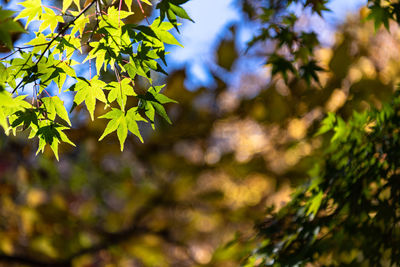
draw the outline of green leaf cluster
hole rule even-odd
[[[261,1],[243,0],[244,10],[252,20],[258,20],[262,26],[258,33],[248,42],[248,49],[258,45],[264,45],[268,46],[268,50],[266,64],[271,66],[271,73],[273,77],[278,76],[282,78],[288,84],[292,81],[304,81],[309,85],[314,82],[318,85],[320,85],[318,73],[325,71],[315,59],[314,50],[321,45],[316,33],[306,28],[299,23],[299,17],[304,14],[316,14],[322,18],[325,12],[330,12],[328,5],[330,0],[309,0],[305,1],[295,0],[273,1]],[[376,31],[383,25],[389,31],[390,21],[395,21],[400,24],[400,4],[396,1],[368,0],[367,5],[369,12],[366,16],[366,20],[373,20]]]
[[[324,11],[331,11],[327,8],[328,0],[318,0],[314,1],[267,1],[262,4],[255,4],[248,3],[247,10],[249,17],[256,16],[263,26],[259,34],[256,34],[248,44],[248,50],[256,45],[267,41],[272,48],[268,54],[266,64],[271,66],[271,72],[272,76],[280,75],[288,84],[290,78],[294,78],[299,80],[303,80],[309,85],[313,82],[319,83],[318,72],[323,71],[314,58],[314,49],[318,47],[320,43],[315,32],[299,28],[297,24],[299,19],[293,10],[294,6],[302,7],[304,13],[311,9],[311,13],[315,13],[322,17]],[[246,3],[251,1],[245,1]]]
[[[185,9],[180,6],[190,0],[163,0],[157,4],[156,8],[160,10],[160,22],[164,21],[164,20],[166,16],[171,24],[179,31],[178,26],[178,22],[177,17],[189,20],[193,22],[193,21],[189,16],[185,10]]]
[[[393,20],[400,24],[400,4],[396,1],[372,1],[370,0],[369,3],[368,7],[370,12],[367,18],[367,19],[374,20],[375,30],[378,30],[382,25],[388,30],[390,29],[389,24],[390,20]]]
[[[161,65],[166,63],[166,45],[181,45],[170,32],[174,27],[178,29],[179,24],[175,18],[191,19],[181,5],[188,1],[162,1],[156,5],[160,10],[160,15],[149,25],[141,25],[125,23],[132,14],[132,0],[118,1],[102,1],[98,0],[88,1],[82,7],[80,1],[70,0],[62,0],[62,8],[43,5],[41,0],[27,0],[20,3],[22,9],[14,19],[10,18],[13,12],[0,9],[0,37],[7,47],[12,48],[11,33],[24,31],[16,20],[25,19],[26,29],[34,20],[39,22],[35,32],[36,37],[28,42],[22,47],[15,48],[13,52],[0,61],[0,82],[2,97],[6,100],[0,106],[0,124],[7,133],[11,132],[16,133],[19,129],[29,131],[29,138],[39,138],[39,151],[43,152],[48,144],[58,159],[58,145],[62,143],[73,144],[64,133],[72,127],[71,120],[62,99],[64,92],[73,92],[73,105],[71,112],[79,105],[85,105],[91,119],[95,120],[95,110],[98,102],[102,102],[106,108],[111,110],[101,117],[110,120],[100,140],[116,130],[122,150],[129,131],[143,141],[137,122],[148,122],[142,115],[147,117],[153,128],[156,113],[169,123],[171,123],[163,104],[177,102],[160,93],[163,86],[154,85],[152,77],[156,72],[167,74]],[[149,87],[146,93],[136,94],[135,84],[138,76],[147,81]],[[90,70],[88,77],[78,77],[73,67],[79,64],[86,64]],[[106,84],[102,78],[106,71],[115,74],[115,80]],[[23,92],[27,88],[32,88],[33,94],[31,99],[25,96],[15,96]],[[58,85],[59,95],[52,95],[52,84]],[[81,62],[76,56],[84,53],[88,51],[85,59]],[[72,86],[65,88],[66,80],[75,81]],[[148,0],[137,1],[142,11],[141,2],[152,5]],[[166,13],[170,22],[163,21]],[[121,9],[123,1],[128,10]]]
[[[352,118],[346,123],[342,118],[331,113],[323,122],[318,134],[330,134],[330,144],[323,157],[310,172],[310,181],[296,191],[291,201],[277,212],[270,211],[268,220],[259,225],[259,230],[264,240],[248,259],[246,266],[305,266],[309,265],[338,266],[396,266],[400,264],[400,252],[395,244],[400,243],[400,230],[398,222],[398,215],[400,208],[399,158],[400,144],[400,93],[396,92],[391,104],[384,104],[381,109],[360,113],[354,112]]]

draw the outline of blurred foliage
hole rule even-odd
[[[400,195],[399,174],[399,153],[400,95],[397,90],[391,105],[385,104],[380,111],[358,113],[354,112],[352,117],[347,124],[341,117],[331,114],[325,119],[318,134],[333,132],[330,144],[324,154],[325,160],[310,170],[310,182],[297,190],[289,204],[277,212],[270,211],[265,221],[259,225],[260,233],[264,238],[260,246],[248,259],[247,266],[398,266],[400,262],[400,251],[397,245],[400,240],[399,217],[399,199]]]
[[[12,48],[13,40],[12,40],[15,35],[24,31],[23,27],[17,22],[12,20],[12,16],[14,13],[13,11],[5,10],[4,11],[0,5],[0,51],[3,51]]]
[[[270,48],[264,53],[267,54],[267,64],[272,65],[272,75],[280,74],[287,83],[289,75],[304,80],[309,84],[313,81],[319,84],[319,79],[318,72],[324,71],[323,67],[319,66],[313,53],[315,49],[319,47],[320,43],[316,32],[301,26],[301,17],[316,15],[324,19],[324,13],[332,11],[328,8],[329,0],[240,0],[244,13],[251,19],[259,22],[261,26],[259,31],[248,44],[248,49],[262,42],[266,42]],[[375,32],[382,24],[389,31],[389,21],[393,21],[400,22],[400,4],[398,1],[382,0],[368,0],[365,9],[365,15],[362,19],[368,19],[373,21],[375,26]]]
[[[316,73],[310,74],[316,82],[321,81],[322,89],[312,92],[312,88],[301,90],[299,96],[309,108],[316,110],[321,103],[325,102],[324,112],[330,112],[321,125],[308,128],[308,133],[314,133],[309,140],[321,140],[320,152],[314,151],[313,155],[321,154],[308,168],[309,183],[298,186],[289,203],[280,209],[270,207],[265,217],[257,226],[259,245],[247,260],[245,266],[399,266],[400,253],[397,245],[400,241],[398,223],[399,212],[398,199],[398,161],[399,95],[395,88],[398,83],[398,71],[397,62],[399,48],[398,31],[398,19],[398,3],[394,1],[370,1],[369,10],[363,7],[360,11],[360,18],[372,19],[373,24],[361,25],[358,17],[352,18],[337,32],[335,48],[326,55],[318,54],[324,50],[316,49],[312,60],[318,59],[318,55],[327,60],[323,68],[330,71],[315,77]],[[293,95],[298,82],[310,85],[310,80],[303,76],[300,81],[295,69],[296,61],[291,65],[286,55],[293,56],[291,52],[282,57],[274,52],[269,55],[268,63],[272,63],[271,74],[280,73],[288,85],[288,95]],[[382,31],[382,24],[389,32]],[[288,72],[293,73],[291,81]],[[370,35],[375,30],[376,36]]]
[[[215,83],[214,87],[189,90],[184,85],[187,78],[184,68],[170,74],[164,93],[180,103],[165,105],[174,127],[156,118],[156,133],[144,125],[142,135],[147,141],[143,145],[132,136],[128,136],[123,154],[116,136],[107,136],[100,145],[97,140],[107,123],[100,120],[88,124],[80,107],[72,119],[76,126],[68,133],[77,148],[60,145],[60,162],[56,163],[50,150],[46,149],[44,155],[34,156],[35,144],[27,143],[23,136],[14,138],[2,136],[0,140],[0,266],[238,266],[253,251],[254,255],[247,259],[249,265],[282,263],[290,265],[303,259],[321,265],[344,265],[366,260],[360,253],[365,245],[372,260],[373,248],[380,252],[374,256],[391,257],[386,245],[396,240],[394,218],[388,218],[395,210],[375,214],[376,222],[370,221],[377,206],[374,199],[388,205],[386,211],[398,204],[392,197],[390,188],[396,189],[394,165],[397,153],[384,156],[388,149],[397,148],[394,136],[397,112],[389,112],[375,126],[369,123],[365,134],[365,124],[381,114],[359,115],[359,123],[347,122],[355,111],[362,112],[373,107],[382,108],[382,103],[391,100],[399,75],[400,30],[392,24],[389,32],[379,29],[374,34],[374,22],[362,23],[356,15],[337,30],[335,44],[330,48],[313,48],[312,57],[326,71],[317,73],[320,84],[289,74],[285,82],[278,76],[271,76],[272,66],[260,67],[258,71],[240,69],[240,63],[270,51],[269,43],[258,43],[245,54],[238,52],[237,33],[232,26],[216,47],[215,66],[210,67]],[[309,175],[309,171],[317,162],[322,166],[311,174],[316,177],[329,177],[312,183],[313,188],[301,187],[290,204],[278,212],[291,198],[291,194]],[[323,122],[327,130],[333,127],[335,131],[315,136],[323,119],[328,112],[336,113]],[[364,149],[369,149],[371,165],[361,157]],[[378,167],[371,176],[358,170],[369,170],[368,166]],[[97,105],[95,112],[96,116],[104,114],[103,106]],[[354,160],[348,167],[345,158],[354,153]],[[111,80],[112,74],[104,73],[102,77],[105,81]],[[239,76],[235,82],[227,81],[227,69],[229,77]],[[324,228],[314,231],[318,225],[329,227],[338,225],[330,230]],[[332,208],[335,201],[343,205],[343,209]],[[303,244],[310,244],[306,254],[301,251]],[[379,197],[379,184],[386,193]],[[371,235],[373,231],[387,234],[383,236]],[[358,190],[354,197],[347,188]],[[339,215],[328,221],[336,209]],[[327,192],[334,192],[335,197],[327,198]],[[371,190],[363,191],[363,181]],[[134,82],[140,91],[141,80]],[[282,240],[288,247],[278,247]],[[385,176],[393,182],[384,182]],[[324,158],[331,160],[324,165]],[[369,184],[375,178],[376,185]],[[266,215],[266,207],[272,207]],[[255,221],[260,226],[254,229]],[[258,243],[260,249],[253,250]],[[329,142],[335,136],[336,142]]]

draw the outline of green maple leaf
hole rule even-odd
[[[70,35],[66,35],[61,38],[57,39],[58,43],[57,46],[54,51],[54,54],[61,54],[61,55],[65,53],[66,59],[70,59],[75,51],[78,50],[82,53],[82,50],[81,39],[69,34]]]
[[[314,217],[317,213],[321,204],[323,197],[323,193],[324,192],[320,191],[316,195],[311,198],[313,199],[308,202],[308,206],[306,215],[313,214]]]
[[[15,104],[12,97],[10,93],[0,86],[1,91],[0,92],[0,126],[2,126],[6,134],[8,133],[9,127],[7,118],[13,113],[14,113],[11,109],[15,108]],[[0,66],[4,66],[2,65],[0,65]]]
[[[48,58],[44,58],[38,65],[38,72],[40,80],[40,93],[53,81],[56,83],[59,88],[60,93],[67,76],[67,75],[71,77],[77,77],[74,69],[70,67],[71,60],[63,60],[65,61],[56,60],[51,56]]]
[[[331,112],[329,112],[327,117],[321,121],[321,126],[318,131],[315,135],[316,136],[323,134],[333,129],[335,125],[336,119],[335,114]]]
[[[0,125],[4,128],[6,136],[7,134],[8,136],[10,128],[8,126],[8,119],[10,123],[16,125],[12,127],[15,135],[16,129],[14,128],[20,125],[23,124],[24,129],[29,127],[36,122],[34,115],[30,114],[26,114],[27,112],[31,112],[32,105],[23,99],[27,96],[18,96],[14,98],[12,97],[11,93],[10,93],[0,86],[1,89],[0,94]]]
[[[39,32],[43,32],[47,27],[50,27],[50,29],[53,33],[54,32],[59,22],[63,24],[64,20],[62,16],[60,16],[56,15],[54,11],[52,9],[45,7],[44,6],[45,11],[46,12],[41,15],[41,20],[43,20],[39,28]]]
[[[64,132],[64,130],[68,130],[69,128],[58,124],[53,122],[49,122],[45,120],[41,120],[38,129],[33,129],[30,134],[28,138],[39,137],[39,145],[36,154],[40,152],[44,152],[45,145],[48,144],[51,148],[57,160],[59,160],[58,151],[59,143],[64,142],[69,144],[75,147],[75,145],[67,136]]]
[[[177,103],[177,102],[160,93],[160,92],[164,85],[160,86],[156,86],[152,87],[147,91],[145,95],[138,95],[140,102],[139,107],[145,110],[145,113],[151,122],[152,127],[154,130],[154,124],[155,112],[159,115],[164,119],[170,124],[172,123],[167,114],[163,105],[167,103]]]
[[[116,8],[112,6],[108,8],[107,13],[108,15],[106,21],[102,18],[102,20],[100,24],[100,27],[103,27],[107,25],[112,27],[119,28],[124,25],[122,21],[121,20],[135,13],[131,12],[129,12],[121,10],[119,10]]]
[[[32,59],[32,54],[28,53],[21,53],[21,58],[15,58],[9,61],[10,63],[10,67],[8,67],[9,75],[7,81],[8,84],[14,88],[16,87],[15,79],[17,78],[21,78],[30,77],[34,75],[36,75],[30,71],[34,69],[35,64]]]
[[[23,9],[15,19],[16,20],[21,18],[28,17],[27,22],[25,26],[25,28],[27,28],[30,22],[35,19],[40,17],[42,14],[43,13],[41,0],[28,0],[18,4],[20,4],[26,8],[24,9]]]
[[[59,88],[59,92],[61,92],[63,86],[66,79],[67,75],[71,77],[76,77],[76,75],[75,71],[70,65],[72,63],[71,60],[69,62],[67,61],[58,61],[58,63],[52,67],[58,70],[60,69],[61,70],[58,75],[54,80],[57,85]],[[69,63],[71,63],[70,64],[66,64]]]
[[[107,30],[101,29],[100,32],[107,36],[113,36],[109,38],[105,37],[98,42],[91,42],[90,45],[93,49],[89,53],[83,63],[91,59],[96,58],[96,70],[99,75],[101,69],[104,63],[104,72],[109,64],[113,70],[115,62],[120,60],[120,53],[131,54],[131,42],[127,31],[122,33],[121,27],[114,31],[112,27]]]
[[[331,11],[326,5],[328,2],[328,0],[307,0],[305,4],[305,7],[309,6],[311,7],[313,12],[316,12],[321,18],[322,16],[322,11]]]
[[[183,47],[172,34],[167,31],[171,30],[174,27],[172,23],[166,22],[160,22],[160,18],[158,18],[154,20],[154,21],[150,26],[150,27],[161,42],[173,45],[177,45]]]
[[[179,32],[177,20],[177,16],[184,19],[187,19],[193,22],[193,21],[189,16],[187,13],[180,5],[185,3],[189,0],[163,0],[157,4],[156,8],[160,10],[160,22],[161,22],[165,19],[166,15],[168,19],[171,22],[178,32]]]
[[[132,43],[127,28],[123,22],[122,19],[134,13],[132,12],[120,11],[113,7],[108,8],[108,16],[100,17],[99,23],[99,27],[96,32],[105,36],[97,42],[90,42],[91,50],[86,58],[83,62],[87,61],[94,58],[96,59],[96,67],[97,73],[99,73],[104,63],[104,70],[106,70],[109,64],[113,70],[116,62],[120,62],[122,53],[129,55],[132,55]]]
[[[107,48],[106,44],[104,42],[100,41],[101,42],[91,42],[89,45],[93,48],[83,62],[84,63],[89,60],[95,58],[96,60],[96,70],[98,75],[100,75],[100,71],[104,63],[104,71],[106,71],[108,65],[111,61],[111,59],[106,60]]]
[[[77,78],[77,82],[71,89],[77,92],[74,98],[74,103],[79,106],[84,100],[92,121],[94,118],[94,114],[96,99],[104,103],[108,103],[107,102],[105,95],[102,89],[107,85],[101,80],[98,80],[98,76],[95,76],[89,81],[84,78],[80,77]]]
[[[335,133],[332,138],[331,141],[331,143],[335,142],[337,140],[341,140],[347,137],[348,133],[349,133],[348,128],[346,123],[342,118],[338,117],[337,120],[337,124],[334,128]]]
[[[14,114],[13,118],[10,118],[10,123],[12,128],[15,128],[21,125],[23,126],[23,130],[27,129],[28,128],[37,128],[39,123],[38,118],[38,114],[36,110],[32,109],[28,109],[21,111],[23,110],[18,111]]]
[[[136,94],[134,91],[133,87],[130,85],[131,81],[131,80],[127,78],[125,78],[120,82],[112,82],[108,84],[105,88],[105,89],[110,90],[110,91],[108,95],[108,100],[110,103],[116,100],[119,105],[120,106],[122,111],[124,111],[128,96],[135,96]]]
[[[89,17],[87,17],[83,14],[81,14],[81,16],[77,19],[75,20],[74,25],[71,31],[71,35],[75,36],[75,33],[79,31],[80,36],[82,36],[84,33],[84,29],[87,23],[89,23]],[[70,11],[71,14],[76,17],[77,16],[81,13],[80,12],[74,11]]]
[[[312,79],[316,81],[319,85],[319,78],[316,72],[323,71],[325,70],[316,64],[318,63],[314,60],[311,60],[307,63],[300,67],[300,76],[306,81],[309,86],[310,84]]]
[[[139,75],[143,77],[148,79],[149,83],[152,83],[152,79],[150,77],[150,71],[148,67],[146,66],[136,58],[135,57],[131,57],[131,59],[129,63],[124,65],[124,67],[126,70],[129,76],[132,80],[134,79],[136,75]]]
[[[170,9],[172,10],[175,15],[184,19],[191,20],[189,21],[194,22],[189,16],[185,10],[186,9],[184,9],[175,3],[176,4],[172,3],[175,1],[171,1],[169,4]]]
[[[41,100],[43,103],[47,113],[48,118],[52,120],[55,120],[56,116],[57,115],[71,126],[71,123],[69,118],[68,113],[64,105],[64,103],[58,96],[54,96],[52,97],[43,97]]]
[[[374,5],[369,7],[369,8],[371,11],[371,12],[367,18],[367,19],[371,19],[374,20],[375,31],[377,31],[382,24],[384,25],[387,30],[389,30],[389,19],[391,18],[390,9],[387,7],[382,7],[379,5],[375,3]]]
[[[296,75],[298,73],[297,72],[293,65],[290,61],[283,57],[277,54],[272,54],[269,58],[267,62],[267,64],[271,64],[272,66],[271,74],[273,76],[279,73],[281,73],[286,83],[288,80],[288,73],[291,72]]]
[[[102,135],[99,139],[100,142],[104,137],[113,132],[117,130],[117,135],[120,143],[121,151],[123,151],[125,141],[127,137],[128,130],[138,137],[142,143],[143,140],[138,128],[137,121],[146,121],[138,112],[137,106],[129,110],[126,114],[122,110],[114,108],[109,112],[104,115],[98,118],[103,118],[110,119]]]

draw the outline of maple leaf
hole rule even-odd
[[[125,141],[127,137],[128,130],[138,137],[142,143],[143,141],[136,121],[146,121],[138,112],[137,106],[129,110],[126,114],[122,110],[114,108],[110,111],[99,118],[103,118],[110,119],[107,125],[105,130],[99,140],[100,141],[106,136],[112,132],[117,131],[117,135],[120,143],[121,151],[123,151]]]
[[[14,128],[21,125],[23,126],[23,130],[24,130],[30,127],[32,128],[38,125],[38,117],[37,112],[33,109],[27,109],[23,111],[20,111],[22,110],[16,112],[15,115],[16,115],[16,119],[14,121],[12,117],[10,120],[10,123],[13,128]]]
[[[12,98],[12,96],[10,93],[0,86],[0,124],[4,129],[6,134],[8,135],[9,127],[8,121],[7,119],[9,116],[14,114],[18,111],[24,110],[26,108],[30,108],[31,106],[28,102],[24,101],[25,96],[19,96],[16,98]],[[14,118],[17,119],[15,115],[14,116]]]
[[[27,96],[20,96],[13,98],[11,94],[8,91],[4,90],[0,92],[0,124],[5,130],[5,134],[8,135],[10,130],[8,126],[7,117],[10,125],[16,125],[11,127],[15,136],[16,131],[16,127],[22,124],[24,129],[25,129],[33,125],[35,121],[32,114],[25,114],[28,112],[32,111],[32,105],[23,99]],[[31,119],[27,118],[30,117]]]
[[[79,31],[81,37],[84,33],[84,29],[86,25],[86,24],[90,22],[88,17],[84,17],[86,16],[83,14],[81,14],[81,16],[77,19],[74,21],[74,25],[71,31],[71,35],[75,36],[75,33]],[[74,11],[70,11],[70,12],[73,16],[77,17],[80,13],[81,12]]]
[[[45,107],[47,114],[48,118],[52,120],[55,120],[56,116],[57,115],[71,126],[71,123],[69,118],[68,113],[64,105],[64,103],[58,96],[55,96],[51,97],[43,97],[41,100],[43,103]]]
[[[104,103],[108,103],[107,102],[105,95],[102,89],[107,85],[101,80],[98,80],[98,76],[95,76],[89,81],[82,77],[78,77],[77,82],[71,89],[77,92],[74,98],[74,103],[79,106],[84,100],[92,121],[94,118],[94,112],[96,101],[96,99]]]
[[[53,122],[49,122],[44,120],[41,120],[38,129],[33,129],[30,134],[28,138],[39,137],[39,144],[38,149],[36,153],[43,152],[46,144],[48,144],[51,148],[58,162],[59,159],[58,150],[59,143],[64,142],[69,144],[75,147],[75,145],[67,136],[64,132],[64,130],[68,130],[69,128],[58,124]]]
[[[127,99],[127,96],[135,96],[136,94],[134,90],[130,84],[131,80],[127,78],[125,78],[120,82],[112,82],[108,84],[105,88],[105,89],[110,90],[109,94],[108,95],[108,100],[110,103],[116,100],[119,105],[120,106],[122,111],[124,112]]]
[[[110,57],[109,49],[110,47],[102,40],[99,42],[91,42],[90,45],[93,48],[83,62],[83,63],[91,59],[96,59],[96,65],[95,63],[97,73],[99,76],[102,67],[104,64],[104,71],[106,71],[109,64],[113,66],[115,62],[115,60],[111,55]]]
[[[312,79],[314,79],[319,85],[319,78],[316,72],[323,71],[325,70],[316,64],[318,63],[314,60],[312,60],[300,67],[300,76],[306,81],[309,86],[310,84]]]
[[[108,15],[106,20],[105,21],[102,17],[100,23],[100,27],[106,27],[104,26],[119,28],[123,25],[124,25],[122,21],[121,20],[135,13],[131,12],[129,12],[121,10],[119,10],[116,8],[112,6],[108,8],[107,13]]]
[[[39,28],[39,32],[43,32],[47,27],[50,27],[50,29],[53,33],[54,32],[59,22],[63,24],[64,20],[62,16],[57,16],[53,10],[49,8],[45,7],[44,6],[45,11],[46,12],[41,15],[41,20],[43,20],[43,21]]]
[[[66,59],[70,59],[76,50],[79,50],[82,54],[82,47],[80,38],[76,38],[76,37],[70,34],[71,35],[66,35],[62,37],[64,38],[59,38],[57,46],[54,51],[54,54],[64,54],[65,51],[65,57]]]
[[[148,79],[149,83],[152,83],[152,79],[150,77],[150,70],[142,63],[137,58],[133,57],[131,57],[131,61],[127,64],[123,65],[126,70],[128,74],[131,79],[134,79],[136,75],[139,75]]]
[[[375,4],[369,7],[369,8],[371,11],[371,12],[367,18],[367,19],[371,19],[374,20],[375,31],[377,31],[382,24],[384,25],[387,30],[389,30],[389,20],[391,16],[390,11],[391,10],[387,7],[381,7],[379,4],[375,3]]]
[[[156,86],[152,87],[147,91],[145,95],[138,95],[140,102],[139,107],[145,110],[146,116],[150,119],[153,130],[155,128],[154,124],[155,112],[159,115],[164,119],[170,124],[172,123],[167,114],[163,105],[167,103],[177,103],[177,101],[173,100],[162,94],[160,92],[164,85],[162,86]]]
[[[277,73],[281,73],[285,81],[287,82],[288,78],[288,73],[290,72],[296,75],[297,73],[296,69],[294,67],[292,62],[281,56],[276,54],[272,54],[269,59],[268,58],[267,64],[272,64],[272,68],[271,73],[272,75],[276,75]]]
[[[42,5],[41,0],[28,0],[18,4],[20,4],[25,7],[18,15],[15,19],[16,20],[26,17],[28,17],[25,27],[26,30],[28,26],[31,21],[41,16],[43,11],[42,9]]]
[[[76,75],[75,70],[70,66],[73,64],[72,60],[68,60],[70,61],[58,61],[58,63],[54,66],[52,68],[61,70],[58,75],[58,77],[55,77],[54,80],[57,85],[59,88],[59,92],[61,92],[63,86],[66,79],[67,75],[71,77],[76,77]]]
[[[187,13],[180,5],[185,3],[189,0],[163,0],[157,4],[156,8],[160,10],[160,22],[162,22],[165,18],[166,15],[168,19],[176,29],[179,32],[177,20],[177,16],[183,18],[183,19],[187,19],[193,22],[193,21],[189,16]]]
[[[160,22],[160,18],[158,18],[154,20],[154,21],[150,26],[150,27],[154,32],[160,41],[167,44],[176,45],[183,47],[172,34],[167,31],[171,30],[174,27],[172,23],[168,22]]]

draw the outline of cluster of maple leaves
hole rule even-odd
[[[109,121],[100,140],[116,130],[123,151],[125,141],[130,131],[143,142],[137,122],[142,121],[151,123],[154,129],[155,113],[171,123],[163,105],[175,101],[160,93],[164,85],[156,86],[151,77],[153,72],[166,73],[160,64],[166,64],[165,55],[165,45],[181,45],[169,31],[174,28],[178,29],[178,17],[191,20],[185,10],[180,6],[189,0],[162,0],[156,6],[161,15],[146,25],[126,24],[125,19],[132,15],[132,0],[109,1],[97,0],[87,1],[82,8],[78,0],[64,0],[61,8],[43,5],[42,0],[27,0],[20,3],[23,8],[15,18],[12,22],[25,18],[25,28],[35,32],[35,37],[22,47],[12,47],[12,43],[8,42],[8,46],[14,51],[0,61],[0,97],[6,101],[0,101],[0,124],[7,134],[11,132],[15,133],[20,129],[29,131],[29,138],[39,138],[38,152],[42,152],[48,144],[58,159],[58,145],[63,142],[74,145],[65,133],[72,125],[62,97],[65,92],[74,92],[72,111],[75,107],[84,103],[91,119],[94,120],[94,111],[98,100],[111,110],[101,117]],[[147,81],[148,90],[140,95],[135,92],[135,79],[140,76]],[[76,74],[74,66],[80,64],[88,64],[90,69],[89,77],[81,77]],[[107,84],[102,79],[102,72],[111,71],[115,73],[115,81]],[[33,91],[31,98],[24,95],[16,96],[29,86]],[[51,86],[53,81],[59,89],[58,95],[52,95]],[[77,55],[84,54],[84,45],[89,52],[81,63]],[[136,105],[127,107],[127,98],[136,98]],[[136,0],[141,8],[142,3],[152,5],[148,0]],[[66,88],[66,79],[76,81],[73,85]],[[96,75],[92,75],[91,62],[94,62]],[[123,2],[126,6],[128,11],[121,9]],[[12,12],[6,14],[11,17]]]

